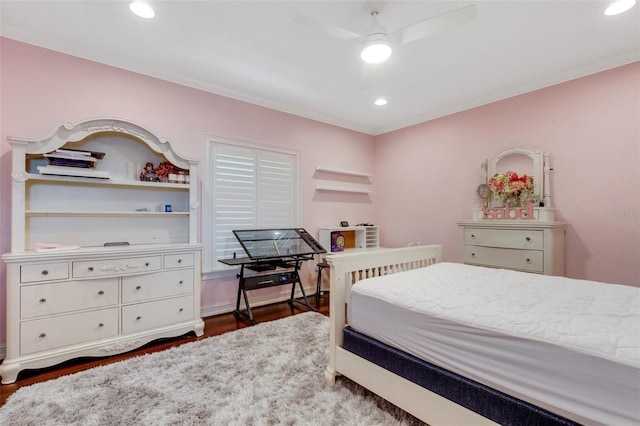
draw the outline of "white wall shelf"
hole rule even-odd
[[[339,186],[327,185],[316,185],[316,190],[319,191],[342,192],[352,193],[371,194],[372,191],[364,188],[356,187]]]
[[[370,173],[355,171],[337,168],[320,166],[316,166],[316,171],[331,173],[346,175],[364,177],[371,177],[374,176]]]

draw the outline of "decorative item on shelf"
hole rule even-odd
[[[339,231],[333,231],[335,232],[331,232],[331,252],[339,252],[344,251],[345,245],[345,234]]]
[[[152,163],[151,162],[147,162],[140,175],[140,181],[155,181],[156,179],[155,170]]]
[[[508,172],[495,174],[488,181],[488,188],[493,194],[494,199],[501,201],[504,205],[508,205],[512,207],[519,207],[525,204],[529,197],[533,194],[534,186],[534,178],[525,174],[519,176],[515,171],[506,171]]]
[[[164,161],[159,164],[155,171],[155,176],[157,181],[162,182],[166,182],[170,181],[169,177],[171,174],[175,174],[179,172],[179,169],[171,163],[167,161]]]
[[[184,177],[188,176],[188,172],[179,168],[167,161],[163,161],[154,170],[153,163],[147,162],[140,175],[140,181],[162,182],[167,183],[179,183],[184,184],[190,181]]]
[[[479,199],[482,200],[483,206],[487,207],[490,199],[491,199],[492,195],[493,195],[491,190],[487,184],[481,184],[477,187],[476,192],[476,194]]]

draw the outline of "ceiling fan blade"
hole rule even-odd
[[[392,33],[393,37],[398,39],[398,43],[402,44],[410,42],[430,36],[460,25],[473,21],[477,15],[477,6],[471,5],[448,12],[408,26]]]
[[[336,25],[320,21],[314,18],[305,15],[297,14],[293,17],[293,21],[320,31],[332,37],[345,40],[350,40],[362,37],[362,35]]]

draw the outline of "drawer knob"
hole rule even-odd
[[[40,273],[44,276],[45,276],[49,274],[49,271],[48,270],[44,270]]]
[[[179,312],[181,313],[185,310],[183,308],[179,308]]]
[[[182,263],[182,259],[178,259],[177,263],[180,264]]]
[[[46,301],[46,298],[41,298],[40,300],[39,298],[39,303],[43,304],[46,303],[47,299]]]
[[[471,253],[471,257],[475,257],[477,255],[475,253]]]
[[[100,328],[104,327],[104,323],[99,323],[98,326]]]
[[[142,318],[142,316],[137,316],[136,319],[136,321],[140,321]]]
[[[38,337],[41,339],[47,338],[46,337],[46,333],[40,333]]]
[[[471,234],[470,238],[471,236],[471,239],[475,239],[476,238],[475,234]]]
[[[527,264],[531,264],[532,263],[530,258],[527,258],[526,260]]]
[[[141,290],[142,287],[139,285],[137,286],[136,286],[135,290],[137,291]]]
[[[181,280],[178,282],[178,286],[182,286],[183,284],[183,280]]]
[[[149,266],[149,262],[145,262],[145,267],[148,267]]]
[[[531,238],[529,237],[527,237],[525,238],[527,242],[530,242],[531,240]]]
[[[100,290],[99,292],[98,290],[98,295],[100,295],[100,296],[104,295],[104,291]]]
[[[91,272],[95,271],[94,270],[94,267],[90,267],[92,266],[88,267],[88,271]]]

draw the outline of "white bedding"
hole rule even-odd
[[[617,425],[640,424],[640,288],[450,263],[438,263],[425,268],[360,281],[352,287],[348,308],[349,325],[355,330],[435,364],[580,423]]]

